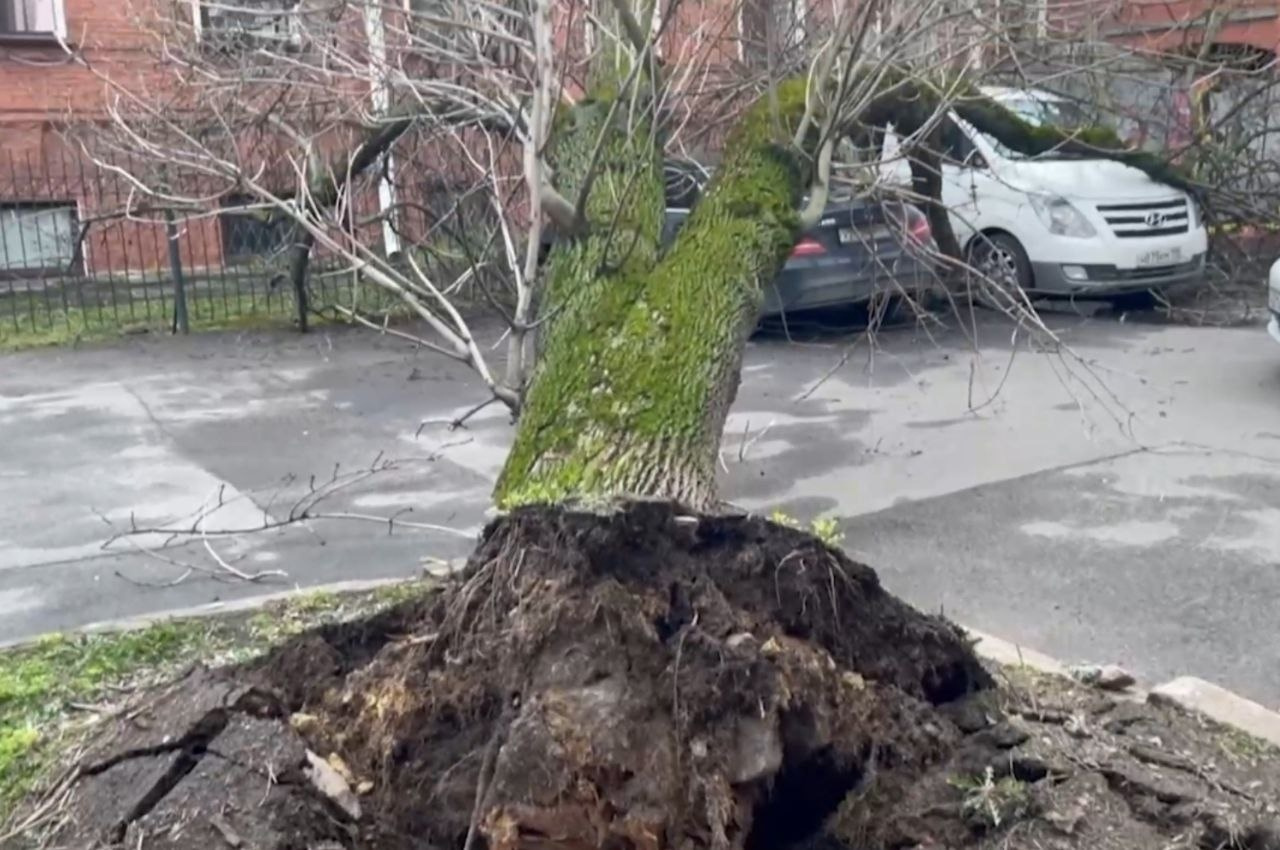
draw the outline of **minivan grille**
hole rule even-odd
[[[1097,208],[1118,238],[1142,238],[1187,233],[1189,229],[1189,212],[1185,198],[1176,200],[1136,203],[1098,205]]]

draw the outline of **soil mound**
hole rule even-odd
[[[1169,724],[1145,705],[1120,723],[1117,703],[1082,691],[1059,694],[1054,708],[997,688],[954,626],[914,610],[883,591],[873,572],[803,534],[753,517],[690,517],[668,504],[638,504],[608,515],[528,509],[497,521],[488,530],[464,577],[434,596],[371,620],[305,635],[248,670],[196,671],[146,704],[95,746],[71,792],[56,845],[162,848],[549,850],[553,848],[773,850],[790,847],[870,848],[944,846],[1135,848],[1170,846],[1280,848],[1265,818],[1277,790],[1270,775],[1248,787],[1148,741],[1145,760],[1122,737],[1146,723]]]

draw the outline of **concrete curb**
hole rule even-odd
[[[273,593],[234,600],[213,602],[198,606],[96,622],[68,630],[72,634],[91,634],[135,630],[173,619],[196,619],[256,610],[295,597],[320,593],[345,594],[368,592],[400,584],[431,578],[446,578],[466,566],[464,558],[447,561],[434,559],[422,569],[422,575],[415,578],[393,578],[362,580],[351,580],[303,587],[297,586]],[[0,649],[31,643],[43,636],[36,636],[0,642]]]
[[[1151,690],[1147,700],[1156,704],[1174,704],[1186,709],[1197,711],[1223,724],[1232,726],[1280,748],[1280,715],[1255,702],[1205,680],[1190,676],[1183,676],[1157,686]]]
[[[975,641],[974,650],[980,656],[994,662],[1007,666],[1025,666],[1043,673],[1060,676],[1069,676],[1067,666],[1052,657],[1039,652],[965,626],[960,627]]]
[[[168,610],[163,612],[96,622],[69,630],[69,634],[96,634],[136,630],[174,619],[198,619],[257,610],[271,604],[295,597],[319,593],[341,594],[367,592],[394,585],[404,583],[405,579],[394,578],[371,580],[354,580],[314,586],[292,588],[284,591],[236,600],[215,602],[186,608]],[[24,645],[40,639],[36,637],[0,642],[0,649]]]
[[[1233,692],[1197,677],[1182,676],[1152,687],[1148,693],[1134,688],[1127,692],[1130,697],[1159,705],[1174,705],[1185,710],[1201,714],[1221,724],[1235,728],[1280,748],[1280,714]],[[962,626],[976,642],[974,648],[979,656],[1006,666],[1024,666],[1049,675],[1069,676],[1069,668],[1063,662],[1029,648]]]

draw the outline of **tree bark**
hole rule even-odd
[[[647,182],[619,216],[611,203],[590,215],[591,235],[553,251],[544,313],[553,312],[513,446],[494,495],[503,509],[531,503],[605,500],[622,497],[671,499],[702,511],[716,504],[716,460],[724,423],[737,388],[745,340],[758,319],[763,285],[779,273],[798,235],[797,207],[808,175],[803,156],[786,142],[804,110],[804,81],[794,81],[779,88],[777,117],[764,98],[745,115],[727,142],[722,165],[668,253],[659,258],[656,251],[663,211],[661,175],[653,142],[646,138],[648,166],[628,179]],[[597,177],[592,194],[608,198],[607,182],[616,185],[625,175],[609,172]],[[590,145],[593,137],[579,132],[569,138]],[[619,224],[600,233],[612,216]],[[638,144],[628,136],[622,146]]]

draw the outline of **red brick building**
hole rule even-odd
[[[1274,56],[1280,43],[1280,4],[1273,0],[1162,0],[1158,3],[1147,0],[1131,0],[1122,6],[1103,27],[1102,35],[1140,49],[1161,52],[1195,50],[1203,44],[1207,36],[1212,43],[1230,48],[1246,47]]]
[[[105,208],[116,206],[115,183],[88,167],[62,133],[71,120],[91,122],[102,116],[107,95],[103,75],[136,86],[158,70],[149,50],[153,43],[138,24],[140,16],[153,15],[156,9],[142,5],[152,0],[0,0],[0,273],[24,275],[73,266],[80,272],[109,265],[127,273],[151,264],[167,250],[159,226],[130,222],[86,228],[86,241],[80,246],[80,230]],[[183,249],[192,261],[199,259],[199,240],[187,239]],[[63,45],[82,53],[84,61],[76,61]]]
[[[174,77],[159,59],[157,29],[178,24],[197,36],[215,26],[216,3],[206,0],[0,0],[0,276],[29,275],[51,270],[93,276],[109,269],[129,275],[166,266],[168,244],[158,215],[137,214],[128,219],[113,218],[131,188],[121,177],[90,168],[65,136],[68,127],[102,118],[108,95],[106,76],[134,89],[155,89],[169,84]],[[1099,14],[1093,0],[1042,0],[1045,25],[1161,51],[1193,49],[1208,32],[1217,44],[1248,45],[1273,56],[1280,34],[1280,0],[1103,0],[1107,13]],[[663,56],[682,65],[694,60],[720,78],[729,99],[741,67],[759,66],[767,57],[760,44],[770,14],[786,40],[822,31],[831,4],[824,0],[684,0],[660,44]],[[233,217],[188,218],[179,241],[184,266],[213,266],[254,251],[243,232],[237,230]],[[690,133],[691,154],[714,148],[719,126],[708,110],[715,97],[687,109],[682,121],[705,123],[705,134]],[[591,40],[581,22],[568,24],[570,0],[556,5],[563,22],[557,39],[562,46]],[[414,207],[431,207],[432,185],[417,186]],[[365,212],[377,209],[376,197],[361,200]],[[63,50],[66,43],[85,59],[82,63]],[[981,0],[998,5],[1027,0]]]

